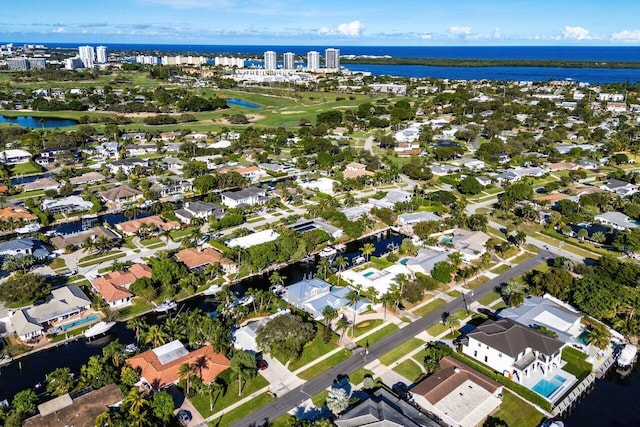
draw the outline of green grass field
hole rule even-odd
[[[494,413],[492,417],[503,421],[510,427],[534,427],[539,425],[543,418],[543,414],[538,411],[531,405],[526,402],[509,391],[504,388],[502,403],[496,413]]]
[[[410,381],[415,382],[423,373],[423,372],[420,366],[418,366],[416,362],[410,359],[404,361],[397,366],[392,369],[395,372],[401,375]]]
[[[385,337],[393,333],[399,329],[397,325],[393,324],[389,324],[356,342],[357,345],[363,347],[367,345],[367,343],[370,345],[381,340]]]
[[[334,366],[347,359],[352,355],[347,349],[342,349],[336,353],[314,365],[302,372],[298,376],[303,379],[309,380],[322,373]]]
[[[444,306],[446,303],[444,300],[440,299],[436,299],[421,307],[415,310],[413,310],[413,313],[418,316],[424,316],[434,311],[439,308]]]
[[[385,365],[388,366],[402,357],[410,353],[420,347],[426,344],[423,340],[414,337],[405,342],[392,350],[388,352],[379,358],[380,362]]]

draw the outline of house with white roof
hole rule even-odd
[[[380,208],[384,208],[393,209],[397,203],[408,202],[412,200],[412,194],[403,190],[391,190],[381,199],[369,198],[368,203],[376,207]]]
[[[472,231],[461,229],[455,229],[453,232],[452,242],[454,250],[455,250],[461,253],[465,262],[470,262],[480,257],[486,250],[485,244],[490,238],[486,233],[479,231]]]
[[[379,295],[386,294],[393,284],[397,284],[396,280],[397,276],[401,274],[409,277],[413,274],[406,266],[400,263],[397,263],[382,270],[370,267],[362,271],[356,271],[352,269],[345,270],[338,273],[343,279],[349,283],[365,288],[373,288],[377,290]]]
[[[0,152],[0,163],[3,163],[7,165],[12,165],[26,163],[30,161],[32,154],[26,150],[16,149],[10,149],[1,151]]]
[[[211,216],[215,216],[217,218],[224,216],[225,210],[220,206],[214,203],[199,201],[194,201],[192,202],[186,202],[183,208],[175,211],[175,214],[179,220],[187,224],[190,224],[192,219],[195,218],[207,219]]]
[[[250,206],[263,204],[267,202],[268,198],[264,189],[253,187],[249,187],[244,189],[236,191],[230,191],[221,193],[221,204],[230,208],[235,208],[244,205]]]
[[[594,217],[595,221],[597,221],[603,224],[610,226],[615,229],[623,231],[628,229],[635,228],[639,226],[638,222],[632,219],[623,213],[615,211],[599,214]]]
[[[241,237],[230,239],[225,242],[226,246],[230,248],[238,246],[244,249],[258,245],[264,243],[270,242],[276,240],[280,235],[272,229],[268,229],[257,232]]]
[[[50,199],[46,199],[42,201],[41,206],[43,210],[47,210],[51,215],[72,213],[86,211],[93,207],[93,203],[85,200],[79,196],[69,196],[65,198],[56,200]]]
[[[291,313],[289,309],[281,310],[269,316],[259,319],[255,321],[251,321],[244,325],[232,331],[232,340],[235,348],[249,353],[256,354],[260,352],[256,342],[256,335],[259,328],[266,325],[274,318],[278,316]]]
[[[638,186],[625,181],[620,180],[616,179],[609,179],[606,183],[600,186],[601,189],[614,193],[622,197],[627,197],[632,195],[638,192]]]
[[[420,222],[429,221],[442,221],[441,217],[434,213],[425,211],[418,211],[420,212],[406,213],[397,216],[397,220],[400,225],[413,225]]]
[[[426,275],[430,275],[433,269],[438,262],[446,262],[450,254],[450,251],[437,251],[421,248],[415,257],[408,259],[405,265],[412,273],[420,273]]]

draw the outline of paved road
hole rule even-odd
[[[464,299],[460,297],[441,308],[417,320],[379,342],[370,346],[365,361],[364,349],[360,348],[348,359],[300,386],[281,396],[271,403],[255,411],[233,425],[233,427],[256,427],[265,425],[297,406],[307,399],[317,394],[331,385],[338,375],[348,375],[363,367],[367,363],[383,355],[441,320],[444,312],[452,313],[464,308]],[[543,249],[536,257],[516,266],[503,274],[487,282],[474,290],[473,296],[465,296],[468,304],[491,292],[499,285],[525,273],[541,263],[552,254]]]

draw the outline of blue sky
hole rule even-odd
[[[462,0],[221,0],[0,0],[0,40],[7,42],[46,42],[213,44],[305,45],[313,44],[362,45],[635,45],[640,44],[640,0],[620,0],[486,0],[482,1]]]

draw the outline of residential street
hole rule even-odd
[[[363,347],[355,350],[353,356],[300,386],[294,389],[267,405],[250,414],[235,424],[234,427],[244,427],[249,426],[256,427],[265,425],[297,406],[307,399],[317,394],[331,385],[338,375],[348,375],[363,367],[367,363],[383,355],[441,320],[444,312],[452,313],[464,308],[464,301],[462,296],[441,308],[409,324],[396,333],[369,347],[366,356]],[[538,265],[553,254],[548,251],[542,250],[537,256],[513,268],[501,275],[485,283],[474,290],[473,296],[466,295],[468,304],[491,292],[497,286],[523,274]]]

